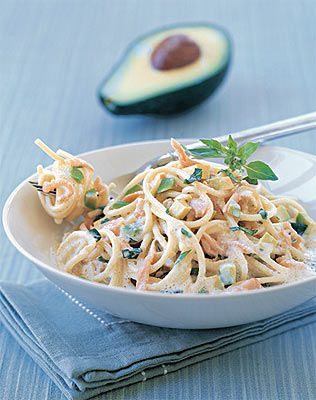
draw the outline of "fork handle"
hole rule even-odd
[[[316,128],[316,111],[311,113],[305,114],[295,117],[264,125],[254,128],[252,128],[235,133],[232,134],[233,139],[238,142],[251,140],[264,141],[274,139],[281,137]],[[215,139],[222,143],[227,142],[229,135],[223,135]]]
[[[243,141],[256,140],[261,142],[281,137],[290,135],[304,131],[307,131],[316,128],[316,112],[305,114],[295,117],[264,125],[254,128],[252,128],[231,134],[233,138],[238,144]],[[167,164],[167,163],[176,159],[176,155],[174,152],[170,152],[151,161],[142,166],[138,171],[138,173],[150,168],[156,168]],[[222,143],[228,142],[229,134],[213,138]],[[201,142],[196,142],[186,147],[192,149],[198,146],[201,147]]]

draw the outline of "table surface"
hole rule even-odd
[[[38,136],[55,149],[60,147],[75,154],[97,148],[131,141],[179,137],[210,137],[255,126],[315,110],[316,100],[316,4],[314,0],[246,0],[203,0],[117,1],[50,0],[42,1],[2,0],[0,16],[0,202],[1,209],[10,192],[19,182],[32,173],[38,163],[48,164],[49,160],[32,142]],[[233,64],[228,78],[215,96],[193,112],[172,118],[114,117],[105,113],[96,100],[96,87],[117,60],[127,44],[138,35],[159,26],[176,22],[201,20],[221,24],[229,30],[234,42]],[[109,399],[255,399],[316,399],[316,323],[168,375],[112,392],[103,398]],[[28,399],[66,399],[58,389],[0,325],[0,396],[1,400]],[[0,280],[28,282],[42,278],[36,268],[13,248],[0,227]],[[274,141],[276,144],[316,154],[315,131]]]

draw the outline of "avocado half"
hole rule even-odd
[[[138,39],[131,44],[122,58],[102,84],[98,92],[98,97],[107,110],[114,114],[121,115],[140,114],[167,115],[179,113],[199,104],[213,94],[225,77],[231,60],[231,42],[229,36],[222,28],[205,23],[176,25],[152,32]],[[152,54],[162,42],[176,35],[185,36],[199,47],[199,57],[187,65],[167,70],[155,69],[152,63]]]

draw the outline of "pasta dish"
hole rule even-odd
[[[274,195],[264,188],[258,180],[278,179],[271,169],[260,161],[246,164],[246,160],[259,145],[251,143],[238,148],[231,140],[226,147],[220,147],[215,140],[203,141],[208,150],[198,149],[189,156],[188,151],[172,138],[171,143],[179,159],[161,167],[143,172],[130,181],[120,194],[111,198],[116,185],[103,183],[100,177],[93,178],[94,170],[89,163],[62,150],[54,152],[38,139],[36,143],[54,160],[52,167],[46,168],[39,166],[37,187],[40,201],[46,212],[59,224],[66,220],[72,224],[72,228],[54,248],[55,263],[60,270],[94,282],[103,283],[110,286],[171,293],[204,293],[231,292],[264,288],[268,286],[281,284],[315,274],[308,260],[308,250],[316,245],[316,231],[315,224],[298,201],[290,197]],[[207,151],[210,157],[219,157],[224,153],[227,170],[222,164],[206,161]],[[249,175],[244,177],[244,169]]]

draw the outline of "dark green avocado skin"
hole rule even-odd
[[[106,83],[114,71],[102,83],[98,91],[98,97],[101,102],[110,113],[117,115],[137,115],[135,114],[166,116],[181,113],[186,111],[193,107],[198,105],[204,101],[213,94],[220,85],[224,79],[231,63],[231,41],[229,35],[220,27],[209,24],[198,24],[174,25],[159,30],[159,31],[179,26],[181,27],[206,25],[221,31],[225,34],[229,45],[227,60],[217,72],[194,84],[177,90],[170,88],[170,92],[144,99],[144,100],[133,102],[126,104],[118,104],[113,101],[109,101],[106,92]],[[119,64],[123,63],[125,57],[123,57]],[[129,48],[133,46],[135,42],[133,42]]]

